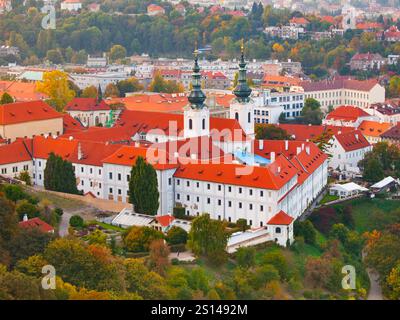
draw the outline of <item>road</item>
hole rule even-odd
[[[60,237],[64,237],[64,236],[68,235],[69,220],[74,213],[72,212],[64,211],[62,217],[59,227],[59,233]]]

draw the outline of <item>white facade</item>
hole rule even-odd
[[[24,162],[13,163],[1,164],[0,167],[0,175],[4,177],[13,178],[18,177],[20,173],[25,171],[32,175],[32,161],[22,161]]]
[[[251,98],[249,102],[245,103],[240,102],[235,99],[230,106],[230,118],[237,120],[240,125],[248,137],[254,138],[254,111],[255,105],[253,100]]]
[[[104,110],[87,111],[79,110],[67,110],[67,112],[72,118],[77,119],[82,123],[82,125],[87,127],[96,126],[100,124],[103,126],[105,126],[109,119],[110,115],[110,111]]]
[[[125,72],[103,72],[105,73],[83,74],[71,74],[72,81],[81,89],[85,89],[86,87],[93,86],[97,88],[100,86],[103,92],[105,91],[107,85],[111,83],[115,84],[120,81],[128,79],[131,76]]]
[[[61,3],[61,10],[74,11],[80,11],[78,10],[82,9],[82,3],[77,1],[72,1],[68,0]]]
[[[261,123],[272,124],[279,123],[279,118],[282,112],[284,113],[286,118],[292,118],[300,116],[302,109],[304,105],[304,92],[272,92],[269,90],[263,90],[257,97],[253,97],[256,103],[254,110],[254,115],[255,123]]]
[[[204,136],[210,136],[210,113],[208,108],[204,107],[200,109],[192,108],[188,105],[184,110],[184,137],[187,138],[197,137]]]

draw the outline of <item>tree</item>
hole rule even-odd
[[[98,94],[98,91],[95,86],[88,86],[90,87],[86,87],[82,92],[81,97],[86,98],[97,98]]]
[[[166,239],[169,244],[172,245],[180,244],[184,244],[187,242],[188,234],[185,230],[177,226],[173,226],[168,230]]]
[[[18,179],[26,183],[26,185],[31,186],[32,184],[30,175],[28,171],[23,171],[21,172],[20,173]]]
[[[255,265],[255,256],[256,250],[252,247],[239,247],[235,254],[238,265],[243,268],[249,268]]]
[[[303,106],[302,113],[303,121],[308,124],[319,125],[322,123],[323,114],[320,108],[321,107],[319,101],[313,98],[307,98],[305,101],[304,108]]]
[[[109,56],[110,60],[114,62],[115,61],[122,59],[126,57],[127,53],[126,49],[123,46],[119,45],[115,45],[110,49]]]
[[[369,182],[376,182],[382,180],[384,177],[384,172],[381,164],[377,158],[373,157],[367,159],[363,169],[363,179]]]
[[[137,78],[133,77],[131,77],[131,78],[117,82],[117,87],[119,94],[120,97],[124,97],[126,93],[135,92],[142,90],[143,90],[143,86],[142,86]]]
[[[87,236],[87,240],[89,244],[95,244],[103,246],[106,246],[107,242],[107,235],[100,230],[98,229],[97,229],[91,233]]]
[[[45,72],[43,76],[43,81],[37,83],[37,90],[42,93],[49,97],[49,103],[54,106],[57,111],[63,112],[65,106],[75,95],[74,91],[69,88],[68,81],[68,75],[64,72],[57,70],[53,70],[55,71]]]
[[[20,220],[22,220],[23,219],[26,214],[28,218],[29,219],[40,216],[40,212],[38,207],[27,200],[25,199],[24,199],[20,201],[19,202],[16,207],[16,211]]]
[[[168,246],[165,244],[163,239],[156,239],[151,242],[149,248],[149,268],[164,276],[166,268],[170,265],[169,259],[169,256],[170,252]]]
[[[218,220],[211,220],[209,214],[203,214],[193,220],[191,229],[189,235],[188,245],[196,255],[201,255],[205,256],[213,263],[218,264],[223,263],[226,259],[226,249],[228,238],[229,237],[225,229],[225,223]]]
[[[52,50],[48,50],[46,55],[46,59],[50,61],[51,63],[56,64],[62,64],[63,62],[63,58],[59,50],[53,49]]]
[[[120,93],[118,87],[113,83],[109,83],[106,87],[104,95],[104,97],[108,98],[109,97],[113,98],[114,97],[119,97],[120,95]]]
[[[389,96],[393,98],[398,97],[399,97],[400,93],[400,77],[398,76],[394,76],[390,78],[389,85]]]
[[[150,246],[151,242],[158,239],[162,239],[164,237],[161,232],[149,227],[138,227],[134,226],[127,230],[126,234],[124,235],[123,239],[125,246],[129,251],[136,252],[141,252],[148,251]]]
[[[263,260],[263,264],[269,264],[275,267],[279,272],[280,277],[283,281],[289,279],[289,267],[287,261],[285,257],[281,251],[275,251],[273,252],[269,252],[264,255]]]
[[[332,133],[329,129],[325,130],[325,128],[322,133],[316,137],[312,139],[312,142],[316,144],[319,149],[323,152],[329,156],[327,157],[332,157],[332,155],[328,153],[328,150],[332,147],[333,143],[331,141],[332,137]]]
[[[63,160],[60,156],[56,155],[52,152],[49,156],[47,160],[46,165],[44,172],[44,186],[46,190],[49,190],[74,194],[78,194],[78,190],[76,184],[76,179],[74,170],[72,164],[66,160]]]
[[[0,232],[0,243],[6,243],[12,239],[16,234],[18,230],[17,227],[17,216],[14,209],[14,205],[8,200],[4,196],[0,196],[0,227],[1,225]]]
[[[386,280],[387,285],[390,289],[390,293],[389,295],[391,299],[395,300],[399,300],[400,298],[400,264],[398,263],[391,271],[389,275]]]
[[[7,199],[12,201],[15,203],[20,200],[26,199],[27,197],[26,193],[22,190],[21,186],[17,185],[5,185],[7,186],[3,186],[3,190],[4,194]]]
[[[156,72],[152,81],[149,87],[149,91],[153,92],[168,93],[173,93],[184,92],[184,88],[181,84],[174,81],[169,80],[165,80],[159,72]]]
[[[313,245],[316,243],[316,230],[313,225],[311,221],[307,220],[305,221],[295,221],[294,230],[295,236],[297,237],[299,236],[304,238],[304,242],[308,244]]]
[[[143,157],[138,157],[135,164],[132,168],[130,176],[129,185],[129,202],[133,204],[136,212],[140,213],[153,215],[157,214],[159,206],[159,197],[157,175],[155,170],[151,164],[146,163]]]
[[[287,140],[291,139],[291,137],[287,132],[287,131],[275,125],[271,124],[256,124],[255,131],[256,135],[256,139],[267,140]]]
[[[9,103],[13,103],[14,101],[14,100],[11,96],[11,95],[6,92],[4,92],[0,100],[0,105],[8,104]]]
[[[78,215],[74,215],[70,218],[69,222],[70,226],[74,227],[75,228],[80,228],[84,227],[84,221],[82,217]]]

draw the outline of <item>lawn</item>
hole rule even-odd
[[[105,229],[119,232],[123,232],[127,230],[126,229],[116,226],[102,222],[97,221],[95,220],[91,220],[90,222],[89,220],[87,224],[96,224],[104,228]]]
[[[362,198],[347,201],[339,204],[333,205],[335,209],[348,205],[352,205],[352,213],[355,223],[355,228],[357,232],[362,233],[371,230],[370,222],[372,214],[379,212],[387,213],[399,208],[400,204],[400,201],[396,200]]]
[[[340,198],[336,195],[334,195],[326,194],[321,201],[320,204],[324,204],[335,200],[337,200]]]

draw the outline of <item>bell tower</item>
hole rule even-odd
[[[189,105],[185,107],[184,112],[184,137],[187,138],[203,136],[209,136],[210,132],[210,118],[209,109],[205,106],[204,101],[207,99],[204,93],[201,89],[201,77],[200,68],[198,64],[198,56],[199,52],[196,47],[194,54],[194,64],[192,76],[192,89],[188,97]]]
[[[233,92],[236,97],[233,101],[230,106],[230,118],[238,121],[244,131],[249,137],[254,138],[254,103],[250,97],[252,90],[247,84],[246,67],[246,63],[244,57],[244,44],[242,39],[241,52],[241,56],[239,64],[239,69],[238,82],[236,87]]]

